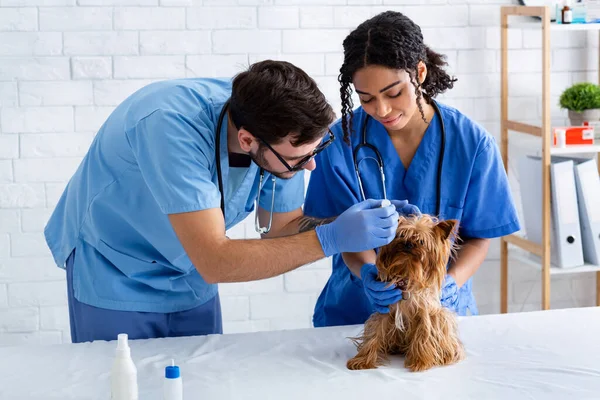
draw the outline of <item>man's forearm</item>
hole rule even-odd
[[[318,226],[330,223],[334,221],[337,217],[323,218],[318,218],[307,216],[303,216],[297,220],[297,232],[306,232],[314,229]]]
[[[210,283],[240,282],[264,279],[277,276],[318,260],[324,258],[323,250],[315,232],[311,231],[300,234],[264,240],[259,239],[233,240],[227,239],[218,245],[210,259],[201,261],[213,263],[212,268],[198,268],[201,275]]]
[[[220,209],[214,208],[184,213],[170,214],[169,218],[179,240],[194,266],[205,281],[209,283],[249,281],[268,278],[282,274],[306,264],[314,262],[325,257],[323,247],[314,230],[294,235],[264,239],[254,239],[232,240],[226,237],[225,223]]]
[[[276,237],[279,237],[293,235],[314,230],[318,226],[322,225],[327,224],[335,220],[336,217],[326,218],[317,218],[303,215],[291,221],[276,232]]]
[[[489,239],[472,238],[464,241],[457,253],[456,258],[448,269],[448,274],[452,276],[459,288],[472,276],[473,276],[485,259],[489,248],[490,243]]]

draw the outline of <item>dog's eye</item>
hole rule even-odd
[[[409,250],[413,249],[413,244],[409,242],[405,242],[403,245],[404,249]]]

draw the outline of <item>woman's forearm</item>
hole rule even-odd
[[[342,257],[345,263],[348,268],[353,274],[359,278],[361,278],[360,271],[363,265],[367,263],[375,264],[376,258],[376,254],[374,250],[370,250],[362,252],[354,253],[342,253]]]
[[[490,243],[490,239],[471,238],[464,241],[460,247],[454,260],[448,270],[448,274],[452,276],[459,287],[460,287],[471,277],[472,277],[486,258]]]

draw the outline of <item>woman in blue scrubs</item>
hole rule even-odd
[[[472,291],[472,277],[486,257],[491,238],[507,235],[520,229],[516,211],[499,151],[493,137],[481,126],[456,109],[433,100],[437,95],[451,88],[456,80],[444,71],[444,57],[425,46],[420,27],[401,13],[389,11],[380,14],[362,23],[343,41],[344,60],[340,70],[342,117],[331,128],[337,140],[317,157],[317,167],[311,174],[304,210],[306,215],[322,218],[335,216],[365,197],[380,199],[384,197],[382,179],[373,147],[379,152],[385,180],[385,193],[390,200],[407,200],[418,212],[435,215],[442,219],[456,219],[460,221],[461,247],[455,260],[449,263],[440,302],[460,315],[479,314]],[[334,255],[332,273],[317,301],[313,320],[315,327],[364,323],[372,312],[389,312],[388,306],[401,298],[400,289],[383,287],[385,283],[376,281],[375,250]],[[360,107],[353,109],[351,85],[360,98]],[[363,141],[363,131],[368,146],[360,146],[355,158],[353,152]],[[360,183],[355,171],[355,163],[359,165]]]

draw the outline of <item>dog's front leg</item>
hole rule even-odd
[[[363,335],[361,337],[352,339],[357,346],[358,353],[351,359],[347,363],[347,368],[351,370],[370,369],[375,368],[380,365],[385,358],[389,348],[389,335],[391,328],[393,331],[393,320],[389,314],[374,314],[366,321]]]
[[[421,309],[420,318],[421,322],[411,334],[410,341],[405,360],[405,366],[412,371],[424,371],[436,366],[448,365],[456,363],[464,358],[464,349],[458,335],[458,330],[456,320],[449,310],[440,307],[439,309],[429,312]]]

